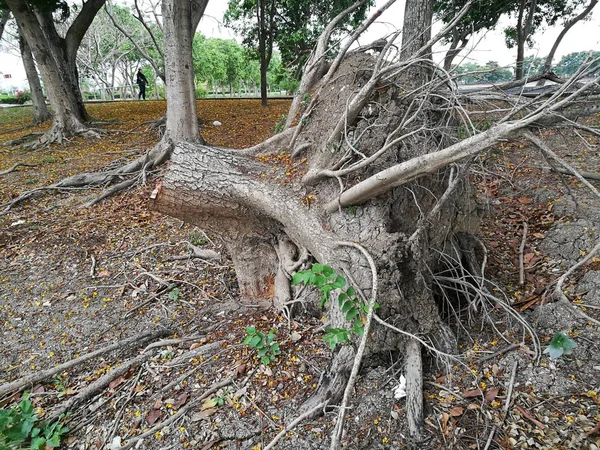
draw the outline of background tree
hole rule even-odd
[[[306,56],[315,44],[318,37],[327,24],[342,11],[353,4],[352,0],[317,1],[295,0],[276,1],[270,0],[230,0],[224,17],[225,23],[232,27],[244,37],[244,45],[258,53],[261,63],[261,96],[263,104],[266,104],[267,71],[272,55],[274,43],[279,48],[284,66],[292,65],[297,68],[301,67],[306,60]],[[337,37],[361,24],[372,1],[363,1],[351,14],[345,15],[335,31]]]
[[[495,0],[482,0],[474,3],[456,26],[451,29],[448,35],[444,37],[444,42],[449,44],[449,48],[444,58],[443,68],[449,71],[455,58],[467,45],[472,36],[483,30],[493,30],[501,17],[515,8],[516,0],[497,1]],[[436,17],[446,23],[452,21],[456,14],[467,2],[467,0],[436,0],[434,3],[434,9]]]
[[[558,76],[565,77],[570,77],[579,69],[581,65],[589,59],[592,60],[596,60],[596,62],[592,64],[592,69],[598,69],[600,65],[597,61],[600,56],[600,51],[582,51],[580,52],[573,52],[563,56],[553,69]],[[598,76],[597,71],[595,76]]]
[[[80,89],[76,62],[77,50],[86,32],[100,8],[104,5],[105,0],[89,0],[83,4],[79,13],[68,29],[64,37],[58,35],[53,16],[54,11],[61,11],[65,17],[70,13],[67,3],[60,0],[47,1],[43,0],[36,1],[4,0],[18,24],[20,31],[29,45],[39,67],[53,112],[53,127],[39,141],[42,145],[62,140],[66,135],[77,134],[90,134],[90,130],[86,127],[87,113],[84,107]]]

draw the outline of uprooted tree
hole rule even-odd
[[[301,90],[290,111],[289,126],[283,133],[245,152],[198,145],[193,96],[185,87],[192,76],[188,47],[189,19],[168,0],[163,1],[163,18],[181,22],[165,29],[165,40],[179,50],[174,62],[166,65],[179,88],[169,87],[167,131],[163,145],[173,145],[169,169],[156,190],[155,209],[220,234],[233,258],[243,301],[254,304],[271,305],[291,315],[298,300],[289,279],[299,269],[315,261],[331,265],[337,273],[346,274],[366,307],[360,317],[366,333],[353,344],[336,348],[330,369],[304,410],[347,399],[362,356],[366,353],[403,349],[407,362],[409,428],[418,437],[421,427],[421,343],[450,353],[454,345],[452,334],[440,317],[436,296],[435,274],[440,271],[471,276],[476,290],[485,291],[480,265],[478,241],[473,238],[476,222],[465,176],[470,158],[503,138],[537,126],[566,112],[575,96],[589,94],[593,85],[564,84],[548,99],[521,104],[486,132],[476,128],[460,105],[460,95],[447,87],[453,83],[431,64],[431,47],[448,29],[431,38],[432,1],[407,2],[400,50],[393,46],[393,37],[377,46],[374,55],[348,46],[380,14],[379,10],[351,35],[332,59],[326,57],[330,36],[340,18],[365,2],[358,2],[335,18],[324,31],[305,67]],[[338,301],[329,301],[327,316],[330,328],[345,329],[352,327]],[[338,446],[344,412],[342,407],[332,447]],[[512,101],[507,95],[489,94],[488,100]],[[469,2],[448,24],[452,28],[469,6]],[[286,163],[276,168],[283,176],[272,176],[280,154]],[[470,137],[458,140],[459,126]],[[420,340],[408,338],[405,333],[421,336]],[[373,313],[375,298],[381,307]],[[378,322],[369,332],[373,318]]]
[[[436,68],[431,59],[432,47],[457,23],[470,6],[468,2],[438,35],[431,37],[432,0],[407,1],[403,30],[374,45],[351,49],[351,45],[394,0],[388,1],[340,44],[336,55],[328,55],[329,41],[337,22],[367,0],[360,1],[340,14],[325,28],[304,70],[299,95],[292,104],[288,129],[256,146],[242,151],[204,146],[198,130],[191,55],[192,26],[190,3],[163,0],[167,93],[167,125],[163,140],[147,155],[117,170],[71,177],[52,187],[98,184],[111,180],[119,183],[108,194],[135,183],[135,177],[169,159],[172,163],[152,194],[154,208],[220,235],[234,262],[243,303],[277,308],[289,317],[316,300],[290,283],[297,271],[313,267],[315,277],[330,277],[330,270],[314,269],[313,261],[329,265],[352,285],[356,313],[348,314],[347,302],[332,290],[327,307],[328,328],[350,335],[351,341],[336,347],[330,366],[313,396],[305,402],[301,418],[341,401],[332,448],[339,448],[346,408],[363,356],[395,349],[405,354],[407,385],[407,415],[410,432],[417,439],[422,432],[422,348],[439,355],[454,353],[455,337],[439,313],[445,291],[460,290],[473,307],[502,306],[502,302],[487,291],[481,259],[484,249],[475,236],[477,221],[469,190],[468,170],[473,158],[502,139],[522,134],[550,157],[556,156],[535,134],[537,129],[598,110],[598,81],[579,83],[575,76],[536,100],[507,94],[502,91],[518,82],[466,96],[455,90],[451,75]],[[480,129],[471,118],[478,104],[508,104],[494,125]],[[584,63],[577,76],[594,71],[594,60]],[[508,306],[504,313],[517,316]],[[469,103],[471,112],[460,106]],[[532,332],[533,347],[539,351]]]

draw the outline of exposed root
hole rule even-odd
[[[2,205],[4,209],[4,213],[36,194],[49,190],[87,189],[104,185],[109,185],[117,180],[122,182],[108,189],[97,198],[83,205],[83,207],[92,206],[103,200],[136,184],[145,182],[147,173],[157,168],[169,159],[172,151],[172,145],[161,142],[144,155],[139,157],[128,163],[116,169],[104,172],[96,172],[82,173],[65,178],[55,184],[25,192],[18,197]]]
[[[24,149],[34,150],[43,147],[47,147],[56,143],[61,144],[71,136],[79,136],[88,139],[98,139],[102,136],[100,130],[95,130],[82,125],[74,130],[70,130],[63,126],[55,125],[51,126],[51,129],[41,135],[35,141],[27,143],[23,145]]]
[[[410,339],[405,346],[405,357],[406,397],[406,410],[409,432],[413,440],[420,441],[423,431],[423,376],[421,352],[420,344],[415,340]]]
[[[6,146],[14,146],[23,144],[23,143],[39,137],[39,136],[43,136],[44,133],[38,132],[32,132],[34,133],[29,133],[13,140],[7,141],[3,144]]]
[[[4,170],[5,171],[0,171],[0,176],[3,176],[8,174],[14,171],[19,167],[36,167],[39,165],[35,164],[16,163],[8,169]]]
[[[124,446],[120,447],[123,450],[129,449],[136,445],[141,440],[152,435],[180,418],[195,408],[205,399],[220,389],[233,383],[233,379],[229,378],[220,382],[213,384],[209,389],[189,403],[177,411],[178,412],[167,419],[159,423],[140,435],[128,441]]]
[[[159,338],[173,333],[169,330],[161,330],[159,331],[147,332],[136,335],[95,351],[49,369],[34,373],[9,383],[0,386],[0,396],[3,396],[11,392],[21,390],[28,386],[32,386],[46,379],[89,360],[117,349],[128,347],[132,345],[136,345],[142,342]]]

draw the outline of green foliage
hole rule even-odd
[[[260,359],[262,364],[268,365],[275,360],[277,356],[281,354],[279,347],[279,343],[275,340],[275,333],[272,329],[267,335],[255,329],[254,325],[246,328],[247,336],[241,344],[249,346],[253,349],[257,350],[257,354]]]
[[[513,74],[510,70],[500,67],[496,61],[488,61],[484,66],[472,62],[468,62],[454,68],[455,72],[460,75],[458,78],[458,82],[466,84],[489,83],[495,83],[509,81],[513,78]]]
[[[27,393],[25,393],[21,401],[12,407],[7,409],[0,409],[0,448],[5,449],[17,448],[21,449],[40,450],[59,447],[62,438],[69,430],[60,420],[52,422],[44,421],[40,422]]]
[[[321,294],[321,298],[320,307],[325,307],[332,292],[337,292],[337,298],[339,307],[344,315],[346,320],[351,323],[350,328],[327,328],[326,333],[323,339],[330,344],[332,350],[339,343],[349,342],[351,334],[356,334],[362,336],[364,333],[364,319],[368,311],[368,303],[362,301],[357,295],[355,290],[352,286],[346,287],[347,283],[344,277],[337,274],[331,266],[317,263],[307,270],[296,272],[292,278],[292,284],[295,286],[299,284],[310,285],[318,289]],[[376,302],[375,309],[380,308]]]
[[[286,119],[286,115],[281,115],[280,120],[276,123],[275,127],[274,134],[277,134],[284,130]]]
[[[175,287],[174,285],[170,285],[169,288],[171,289],[169,293],[169,299],[175,301],[179,300],[180,292],[179,288]]]
[[[207,240],[205,236],[201,232],[197,231],[190,231],[188,234],[188,239],[192,245],[197,246],[202,246],[206,244]]]
[[[0,103],[9,104],[17,104],[21,105],[31,100],[31,96],[29,91],[17,91],[16,95],[4,95],[0,96]]]
[[[587,61],[590,57],[593,59],[600,58],[600,51],[582,51],[580,52],[573,52],[563,56],[559,62],[555,65],[553,69],[556,74],[562,77],[570,77],[578,70],[581,65]],[[600,62],[596,62],[591,66],[591,70],[600,68]]]
[[[568,337],[568,335],[563,332],[555,333],[548,346],[543,352],[549,354],[550,359],[556,359],[563,355],[567,355],[571,353],[574,348],[576,347],[576,343]]]
[[[267,39],[273,42],[279,49],[285,66],[292,67],[296,70],[302,67],[309,52],[314,46],[319,35],[332,18],[354,3],[354,0],[284,0],[274,2],[272,18],[270,12],[270,1],[266,6],[266,28]],[[258,35],[257,4],[256,0],[228,0],[228,8],[224,17],[224,22],[244,37],[243,45],[254,52],[258,52]],[[354,12],[341,21],[333,38],[339,37],[349,29],[355,29],[366,16],[369,7],[373,5],[374,1],[369,1]]]

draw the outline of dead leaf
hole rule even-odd
[[[588,437],[596,433],[599,433],[600,431],[600,422],[598,422],[598,424],[592,429],[585,434]]]
[[[526,410],[518,405],[516,405],[516,407],[521,414],[526,418],[536,425],[538,428],[543,429],[545,428],[545,425],[536,419]]]
[[[189,349],[190,351],[201,347],[205,345],[205,341],[201,341],[203,342],[196,342],[191,345]]]
[[[156,409],[154,409],[150,411],[150,413],[146,416],[146,420],[149,426],[153,426],[160,418],[162,414],[160,410]]]
[[[205,420],[206,419],[215,413],[218,409],[219,408],[211,408],[201,411],[197,412],[192,415],[191,420],[193,422],[197,422],[201,420]]]
[[[442,417],[441,425],[444,435],[447,435],[447,425],[450,417],[449,414],[443,412]]]
[[[453,417],[457,417],[461,416],[464,412],[464,408],[460,406],[457,406],[450,409],[449,414]]]
[[[244,374],[246,370],[246,364],[242,364],[244,363],[237,365],[233,372],[233,377],[237,377]]]
[[[291,339],[294,343],[295,342],[299,341],[302,337],[302,335],[296,331],[293,331],[291,334]]]
[[[542,233],[537,232],[532,234],[535,238],[542,239],[546,236]]]
[[[110,276],[111,274],[111,272],[105,269],[104,270],[100,270],[96,275],[97,278],[105,278]]]
[[[463,393],[462,396],[466,398],[470,398],[477,397],[482,395],[482,393],[481,389],[471,389],[473,390],[468,390]]]
[[[528,253],[524,255],[523,260],[525,264],[529,265],[534,257],[535,257],[535,254],[533,253]]]
[[[177,397],[176,401],[172,405],[174,409],[178,409],[179,408],[185,404],[189,396],[189,394],[188,392],[184,392]]]
[[[125,382],[125,378],[122,376],[118,378],[109,383],[109,386],[108,386],[110,390],[113,390],[118,386]]]
[[[528,204],[532,203],[532,199],[529,197],[520,197],[517,199],[520,203],[524,204]]]
[[[201,410],[205,410],[213,408],[218,405],[218,401],[216,398],[213,398],[205,400],[201,406]]]
[[[499,392],[500,388],[498,387],[492,387],[486,391],[484,397],[487,403],[491,403],[495,399]]]
[[[159,409],[161,408],[163,403],[161,399],[160,399],[156,400],[156,401],[153,406],[154,409]]]

